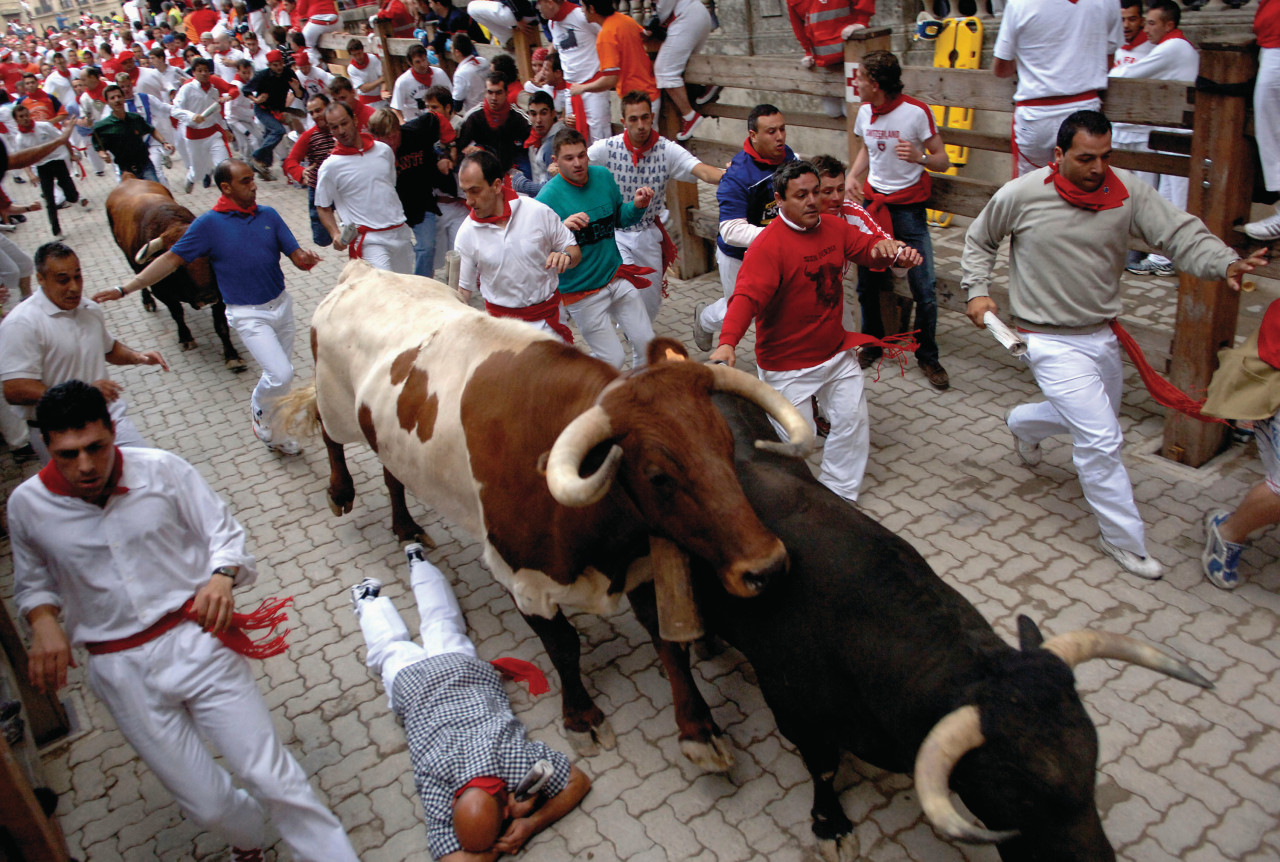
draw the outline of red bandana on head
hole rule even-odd
[[[625,145],[633,160],[633,166],[638,165],[639,161],[655,146],[661,137],[657,132],[651,128],[650,133],[644,145],[634,146],[629,133],[624,133],[622,137]]]
[[[1059,165],[1055,162],[1049,166],[1050,172],[1044,184],[1052,182],[1062,199],[1073,206],[1095,212],[1120,207],[1129,196],[1128,190],[1108,165],[1101,186],[1093,192],[1085,192],[1065,177],[1059,171]]]
[[[212,208],[214,212],[225,213],[237,213],[250,216],[255,215],[257,211],[257,207],[256,203],[248,208],[242,207],[223,194],[219,198]]]

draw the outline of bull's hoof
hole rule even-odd
[[[415,522],[411,520],[404,524],[397,524],[393,522],[392,529],[398,540],[401,544],[416,542],[421,544],[428,549],[433,549],[437,547],[426,531]]]
[[[722,734],[715,734],[706,742],[691,739],[681,740],[680,745],[683,755],[693,764],[705,772],[716,773],[728,772],[734,764],[733,750],[729,739]]]
[[[818,853],[823,862],[855,862],[859,857],[859,845],[856,835],[851,832],[832,839],[819,839],[818,844]]]
[[[611,750],[616,746],[616,737],[607,718],[601,724],[587,731],[574,731],[566,728],[566,735],[569,743],[575,754],[580,757],[590,757],[598,755],[602,749]]]
[[[328,496],[328,501],[331,511],[334,515],[339,517],[343,515],[351,512],[353,504],[353,499],[346,500],[345,502],[340,502],[332,496]]]
[[[142,304],[145,311],[153,313],[157,312],[157,305],[154,300],[144,300]]]
[[[428,549],[436,549],[437,545],[436,544],[425,530],[421,529],[413,536],[414,540]]]
[[[226,368],[236,373],[244,373],[247,369],[247,364],[241,359],[237,357],[231,359],[227,359],[225,363]]]
[[[181,348],[184,352],[193,350],[197,348],[197,343],[193,338],[191,340],[180,342]]]

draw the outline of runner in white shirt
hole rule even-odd
[[[135,91],[146,95],[157,100],[168,103],[172,92],[169,84],[164,75],[148,65],[138,64],[136,68],[137,74],[136,81],[130,76]]]
[[[254,104],[243,92],[243,88],[252,78],[255,71],[252,61],[246,57],[240,59],[237,64],[236,75],[231,81],[240,91],[224,108],[223,113],[234,136],[237,150],[241,156],[247,159],[260,146],[262,131],[255,121]]]
[[[459,288],[465,300],[478,288],[490,314],[499,317],[515,317],[573,342],[563,321],[557,286],[559,273],[576,266],[582,254],[573,235],[551,208],[533,198],[518,196],[506,189],[500,163],[491,153],[482,151],[463,158],[458,182],[472,212],[459,229],[454,246],[461,256]]]
[[[71,83],[72,77],[68,68],[65,56],[60,53],[54,55],[53,63],[54,67],[45,80],[42,89],[65,106],[75,102],[76,98]]]
[[[537,0],[537,7],[549,30],[563,71],[563,77],[568,84],[584,84],[595,80],[601,73],[595,42],[599,28],[589,23],[581,7],[566,0]],[[575,126],[590,142],[609,138],[612,133],[609,112],[609,92],[590,92],[570,99],[570,112],[574,115]]]
[[[1067,115],[1079,110],[1099,110],[1101,103],[1098,92],[1107,89],[1107,74],[1116,50],[1125,42],[1115,0],[1007,0],[994,49],[994,72],[998,78],[1017,75],[1013,136],[1015,178],[1050,163],[1059,127]]]
[[[400,118],[402,123],[416,118],[426,111],[425,102],[426,92],[433,86],[439,85],[448,88],[452,86],[449,76],[441,68],[429,65],[426,48],[418,43],[409,47],[406,55],[411,67],[398,77],[394,84],[390,106]]]
[[[725,170],[702,163],[688,150],[661,136],[654,130],[651,102],[646,92],[634,91],[624,96],[621,103],[623,133],[591,144],[587,150],[590,163],[607,167],[615,179],[624,200],[631,199],[639,187],[650,187],[654,191],[653,202],[645,211],[642,219],[633,225],[616,229],[615,238],[623,263],[654,269],[654,286],[640,292],[651,320],[655,320],[662,302],[666,268],[676,248],[662,225],[665,214],[666,187],[669,181],[695,182],[699,180],[717,186]],[[665,244],[669,249],[667,257],[662,253]]]
[[[172,115],[185,125],[187,151],[189,158],[184,191],[189,194],[195,182],[210,174],[215,166],[229,157],[221,130],[227,127],[218,105],[230,101],[238,95],[240,89],[211,74],[212,63],[204,58],[197,58],[192,65],[194,79],[182,86],[174,100]]]
[[[213,30],[214,36],[214,47],[211,59],[214,65],[213,73],[226,81],[231,81],[236,75],[237,62],[242,59],[247,59],[247,55],[238,49],[233,47],[230,34],[220,25]]]
[[[315,203],[320,220],[333,239],[334,251],[348,249],[348,243],[341,238],[343,226],[355,226],[359,233],[350,243],[350,257],[364,259],[377,268],[408,274],[414,271],[413,234],[406,221],[396,188],[395,155],[388,146],[359,131],[350,106],[336,101],[328,107],[325,115],[336,144],[331,154],[321,165],[317,176]]]
[[[251,30],[243,34],[240,50],[253,64],[255,71],[260,71],[268,67],[267,53],[268,49],[262,46],[256,33]]]
[[[389,106],[387,102],[381,95],[383,76],[382,62],[378,56],[365,50],[364,43],[359,39],[352,38],[348,43],[347,49],[351,60],[347,67],[347,75],[351,82],[360,102],[376,109]]]
[[[470,38],[464,34],[458,34],[452,38],[452,57],[456,65],[453,78],[452,93],[455,111],[464,114],[472,110],[483,100],[485,87],[485,77],[490,68],[489,60],[478,55]]]
[[[1154,47],[1145,34],[1142,0],[1122,0],[1121,17],[1122,32],[1125,42],[1115,52],[1112,65],[1112,78],[1115,69],[1132,63],[1146,56]],[[1113,145],[1117,143],[1113,133]]]

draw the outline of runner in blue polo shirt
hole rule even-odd
[[[160,281],[181,266],[202,257],[208,257],[225,304],[227,320],[264,370],[250,400],[254,435],[271,449],[290,456],[301,452],[298,443],[274,425],[277,400],[288,393],[294,373],[291,356],[295,332],[292,297],[286,292],[280,257],[283,253],[300,270],[309,270],[322,259],[313,251],[301,249],[287,225],[273,208],[256,205],[256,185],[252,168],[243,161],[229,158],[214,169],[213,179],[223,194],[212,209],[195,220],[176,244],[123,286],[102,291],[93,297],[96,302],[112,301]]]

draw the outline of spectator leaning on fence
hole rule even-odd
[[[713,27],[713,21],[702,0],[658,0],[654,5],[655,20],[663,33],[662,46],[653,62],[654,74],[658,88],[666,93],[681,117],[681,124],[675,140],[682,141],[690,139],[702,118],[690,102],[684,82],[684,71],[691,56],[701,51]]]
[[[857,30],[865,28],[875,10],[875,0],[786,0],[792,29],[805,52],[800,64],[807,68],[842,67],[844,60],[844,44]],[[822,97],[823,110],[830,116],[837,117],[845,114],[845,100],[835,97]]]

